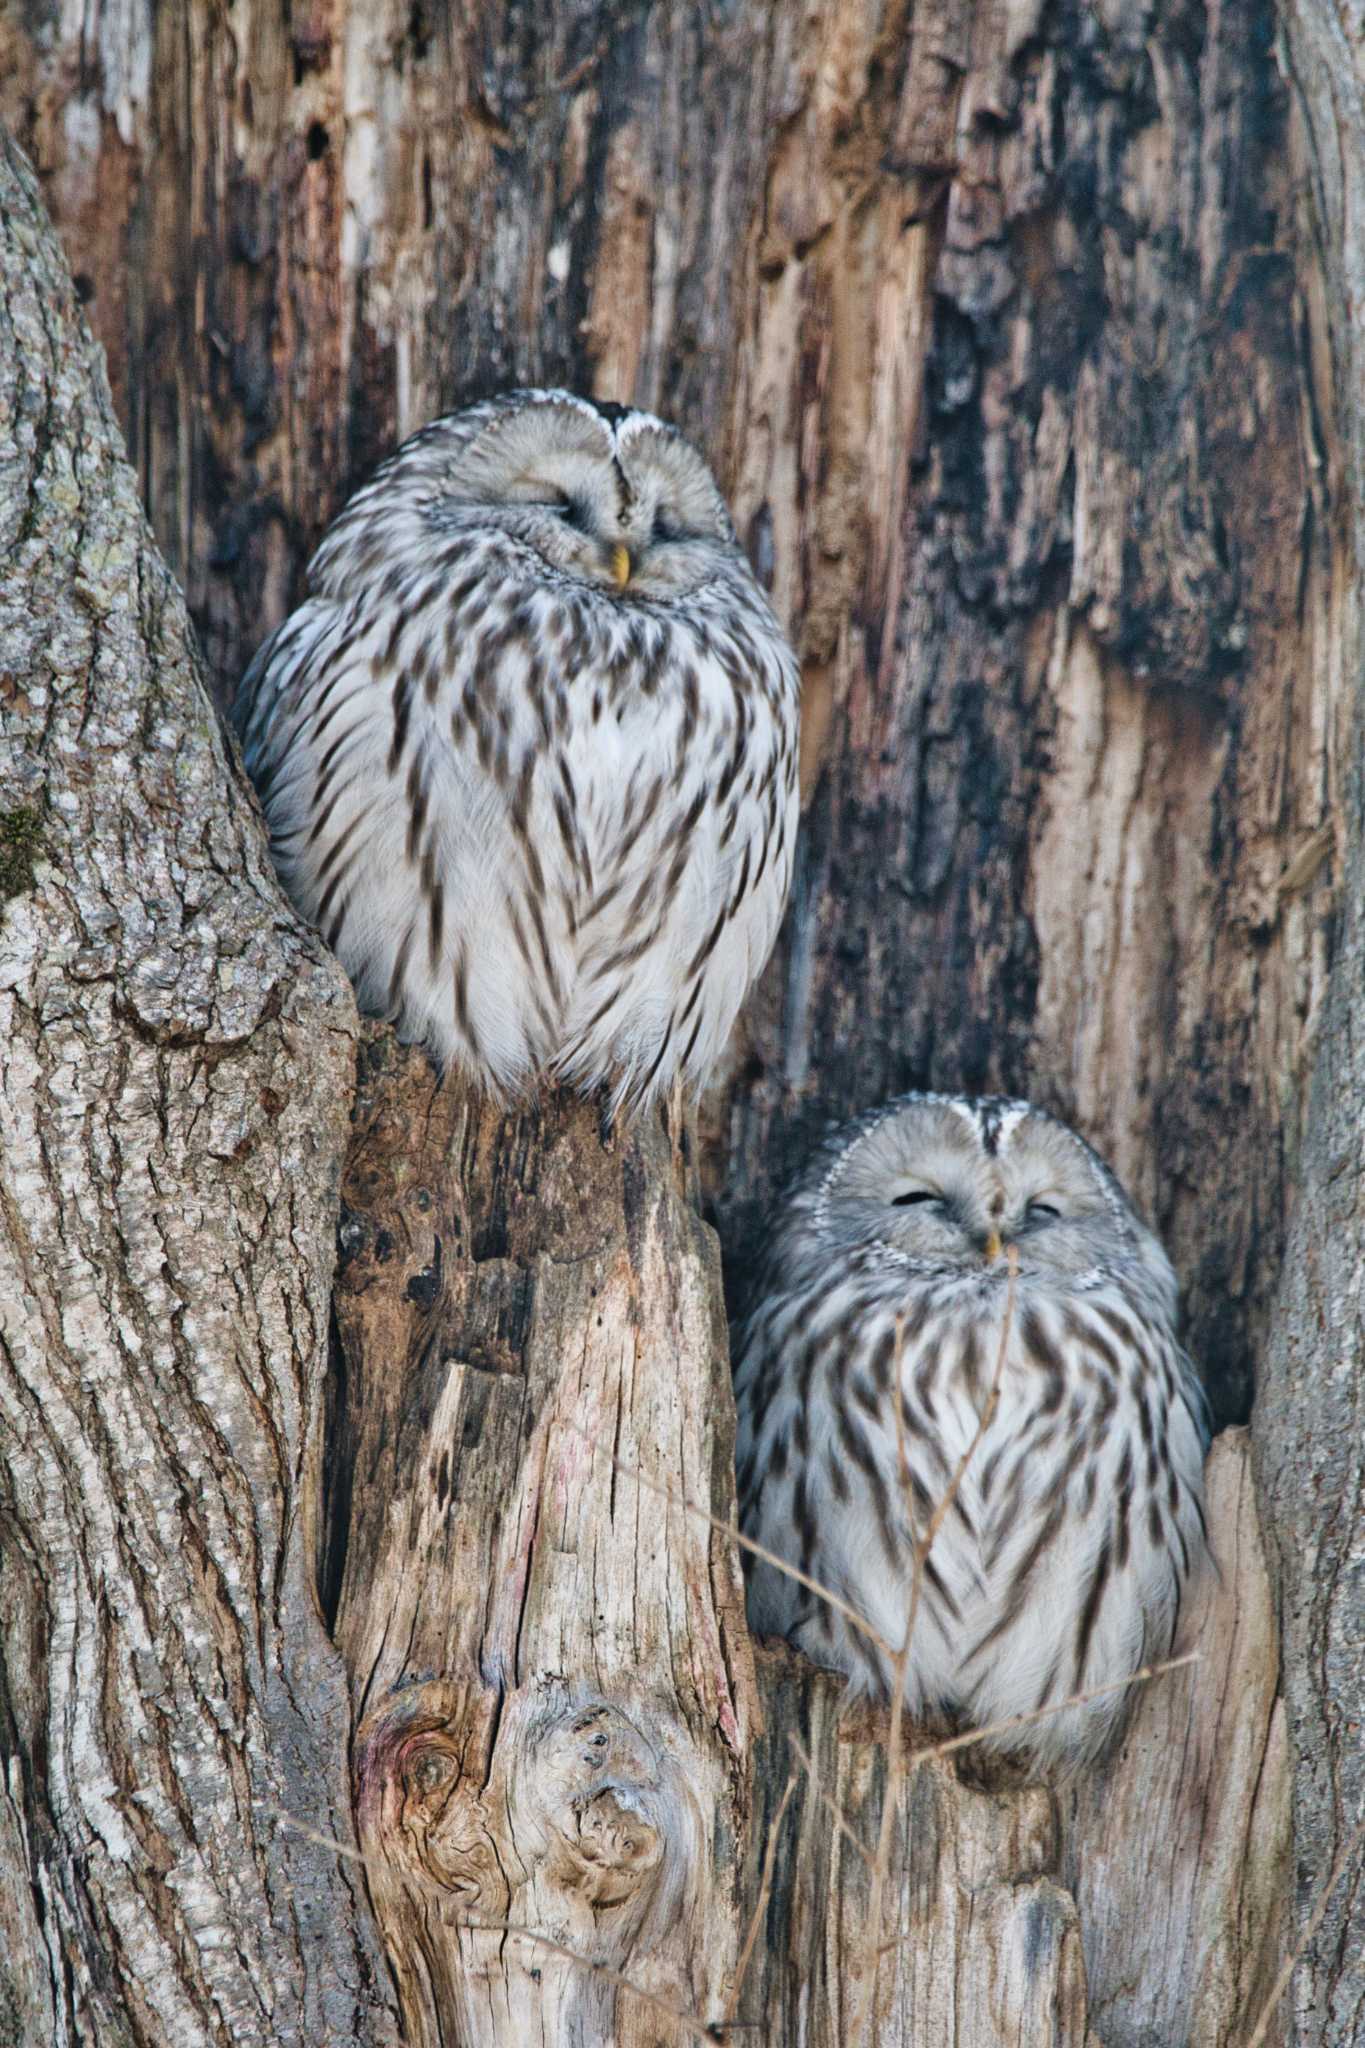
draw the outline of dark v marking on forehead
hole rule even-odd
[[[598,400],[594,398],[588,398],[584,401],[610,426],[614,429],[625,419],[631,417],[637,409],[632,406],[613,401]]]

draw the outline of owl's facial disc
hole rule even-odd
[[[1047,1116],[1021,1108],[996,1119],[989,1139],[975,1106],[928,1098],[898,1109],[856,1139],[827,1182],[829,1223],[849,1245],[883,1246],[947,1275],[980,1275],[1004,1283],[1012,1264],[1021,1275],[1066,1284],[1083,1276],[1142,1264],[1164,1285],[1169,1269],[1159,1248],[1133,1217],[1092,1153],[1071,1132]]]
[[[622,423],[617,433],[617,455],[628,488],[624,525],[633,565],[632,594],[642,598],[678,596],[708,580],[726,557],[736,553],[733,532],[723,499],[703,459],[678,433],[647,416],[636,414]]]
[[[584,404],[569,399],[528,403],[493,421],[461,454],[443,490],[443,513],[455,523],[499,529],[533,550],[554,569],[627,601],[684,595],[715,575],[719,561],[734,551],[733,533],[720,495],[702,458],[679,435],[647,414],[629,413],[615,426]]]

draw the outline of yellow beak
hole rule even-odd
[[[617,543],[612,546],[610,554],[610,563],[611,571],[618,587],[623,589],[629,582],[632,570],[631,558],[628,550],[624,544]]]
[[[987,1263],[994,1263],[1000,1256],[1002,1249],[1002,1239],[997,1231],[991,1230],[986,1243],[984,1255]]]

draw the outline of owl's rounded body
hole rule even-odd
[[[947,1714],[981,1728],[1037,1714],[989,1743],[1050,1771],[1094,1761],[1112,1741],[1131,1703],[1124,1680],[1170,1652],[1185,1584],[1205,1552],[1201,1475],[1206,1438],[1202,1389],[1175,1336],[1175,1282],[1163,1254],[1099,1159],[1061,1124],[1024,1104],[916,1097],[889,1106],[839,1134],[783,1205],[768,1250],[760,1295],[738,1336],[736,1375],[741,1512],[747,1533],[841,1597],[892,1651],[909,1638],[905,1693],[912,1712]],[[894,1677],[887,1651],[833,1607],[770,1565],[756,1565],[750,1579],[750,1615],[757,1629],[786,1635],[868,1693],[885,1695]],[[915,1554],[938,1516],[921,1568]]]
[[[548,1075],[639,1103],[682,1074],[699,1083],[713,1064],[774,941],[790,881],[796,818],[798,683],[794,659],[738,547],[709,471],[685,441],[653,418],[545,392],[500,399],[422,430],[350,501],[310,566],[310,596],[261,651],[244,681],[237,716],[284,885],[348,968],[362,1005],[507,1096]]]

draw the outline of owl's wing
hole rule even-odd
[[[363,590],[346,603],[315,597],[298,609],[260,653],[243,681],[235,712],[246,759],[266,811],[275,860],[289,894],[341,958],[367,1011],[396,1020],[402,1033],[478,1071],[495,1087],[514,1088],[535,1069],[547,1050],[537,1034],[553,1027],[512,931],[520,891],[513,769],[530,738],[530,717],[480,670],[476,576],[469,576],[465,605],[406,610]]]

